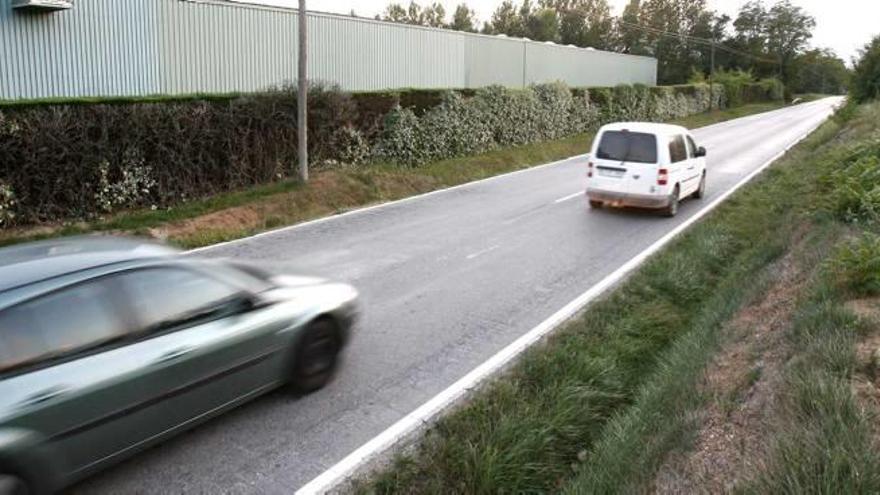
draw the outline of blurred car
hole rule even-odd
[[[117,461],[283,384],[300,393],[318,390],[330,380],[357,313],[357,292],[350,286],[311,278],[271,275],[256,267],[180,255],[176,250],[136,240],[100,237],[59,240],[0,249],[0,494],[45,493],[55,491]]]
[[[684,127],[665,124],[634,122],[607,124],[599,130],[594,140],[587,169],[588,182],[586,193],[591,208],[600,208],[605,205],[660,209],[669,217],[677,215],[680,200],[688,197],[703,198],[706,190],[706,149],[698,145],[690,132]]]

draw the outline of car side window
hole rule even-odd
[[[690,135],[687,135],[686,138],[688,143],[689,151],[689,157],[692,158],[696,157],[696,151],[698,147],[693,139]]]
[[[673,164],[687,159],[687,151],[684,139],[681,135],[677,135],[670,138],[669,149],[670,160]]]
[[[183,324],[188,321],[208,316],[241,293],[240,289],[226,284],[197,272],[182,268],[163,267],[136,270],[120,275],[118,281],[130,300],[130,304],[139,322],[141,330],[158,331]]]
[[[105,279],[69,287],[8,308],[0,313],[0,372],[69,355],[100,346],[126,336],[129,329],[123,313],[118,310],[116,292]]]

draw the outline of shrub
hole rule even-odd
[[[856,63],[851,84],[851,95],[853,99],[860,103],[880,97],[880,36],[876,36],[870,43],[865,46],[860,55],[860,60]]]
[[[0,182],[0,227],[10,224],[15,218],[14,208],[15,204],[15,196],[13,190],[8,186],[2,182]]]
[[[364,163],[369,159],[371,151],[370,146],[366,138],[361,131],[349,125],[339,128],[333,135],[332,142],[339,162],[351,165],[359,165]],[[332,158],[328,160],[336,161]]]
[[[833,276],[839,287],[860,295],[875,295],[880,294],[880,236],[865,232],[860,238],[841,245],[828,264]]]
[[[169,206],[190,199],[274,181],[287,176],[296,167],[296,97],[290,88],[280,88],[262,93],[215,100],[176,100],[98,104],[42,104],[7,106],[0,109],[0,184],[15,194],[2,205],[2,225],[92,217],[125,208]],[[341,157],[356,162],[365,158],[361,136],[340,129],[351,129],[357,110],[350,95],[331,87],[315,86],[310,93],[310,155],[316,163]]]
[[[850,222],[870,222],[880,220],[880,135],[876,135],[873,140],[859,145],[842,157],[831,158],[840,161],[842,165],[823,177],[823,182],[830,191],[829,198],[831,211],[840,219]]]
[[[591,110],[588,93],[576,99],[570,90],[560,82],[533,86],[524,90],[515,90],[494,86],[479,90],[470,99],[452,91],[445,95],[441,104],[419,117],[411,110],[400,107],[395,109],[386,121],[384,130],[376,146],[376,159],[413,166],[436,160],[482,152],[497,146],[518,145],[562,137],[594,123],[596,112]]]
[[[294,171],[297,158],[297,115],[294,88],[285,87],[250,95],[197,95],[108,100],[105,104],[87,100],[0,104],[0,226],[74,218],[88,218],[128,208],[170,206],[183,201],[282,179]],[[686,116],[725,104],[724,86],[699,84],[670,87],[620,86],[613,88],[571,89],[559,82],[518,89],[491,87],[475,90],[412,90],[349,94],[333,86],[317,85],[311,89],[309,112],[309,151],[311,162],[320,165],[343,163],[356,165],[375,159],[413,166],[431,161],[486,151],[498,146],[522,145],[588,131],[605,122],[624,120],[664,120]],[[767,83],[754,96],[763,99],[777,87]]]
[[[745,86],[751,84],[754,78],[750,72],[739,70],[718,70],[713,76],[713,81],[718,84],[721,84],[724,88],[728,103],[731,107],[741,105],[748,101],[744,93]]]
[[[398,106],[389,116],[375,149],[377,159],[413,166],[436,160],[485,151],[497,146],[519,145],[561,137],[594,129],[602,123],[614,121],[663,120],[682,117],[721,107],[726,103],[723,86],[701,84],[656,88],[623,85],[611,88],[571,89],[561,83],[535,85],[523,90],[514,90],[496,86],[480,89],[470,98],[446,96],[441,104],[419,116],[411,110]]]
[[[785,95],[785,87],[778,79],[772,78],[768,78],[755,82],[751,82],[742,86],[742,99],[743,103],[750,103],[764,101],[779,101],[784,99]]]

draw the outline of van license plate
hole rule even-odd
[[[624,176],[625,172],[624,170],[617,169],[599,168],[598,171],[599,175],[607,177],[620,178]]]

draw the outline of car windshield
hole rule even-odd
[[[602,136],[596,155],[596,158],[624,162],[657,163],[657,150],[656,137],[652,134],[624,131],[606,131]]]

